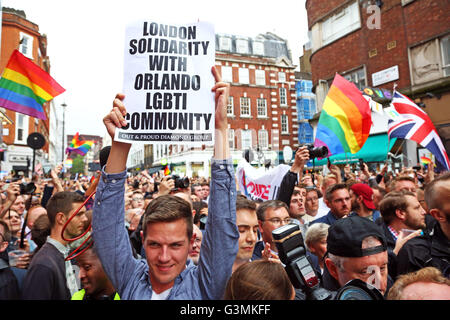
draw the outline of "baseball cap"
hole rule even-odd
[[[369,185],[362,183],[357,183],[353,185],[349,188],[357,195],[363,197],[363,202],[366,206],[368,208],[374,210],[375,206],[373,202],[373,191]]]
[[[382,228],[368,219],[356,215],[340,219],[333,223],[328,230],[327,245],[327,252],[342,257],[361,257],[376,254],[387,250],[387,242]],[[381,245],[370,248],[362,249],[362,240],[370,236],[375,236],[381,243]]]

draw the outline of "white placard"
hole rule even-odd
[[[398,80],[399,76],[398,65],[391,67],[372,74],[372,84],[373,86],[377,86],[391,81]]]
[[[214,94],[211,90],[215,83],[211,70],[215,63],[215,34],[213,25],[206,22],[179,24],[158,23],[146,20],[135,22],[127,26],[125,34],[124,82],[123,89],[125,96],[124,104],[127,109],[126,126],[115,131],[115,140],[129,143],[166,144],[213,145],[214,141]]]

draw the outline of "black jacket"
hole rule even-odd
[[[442,231],[439,223],[436,223],[430,233],[426,233],[422,236],[415,237],[404,244],[397,257],[397,271],[398,275],[404,274],[415,271],[425,267],[432,266],[438,268],[446,277],[450,277],[450,241]]]
[[[8,256],[5,251],[0,254],[0,300],[16,300],[20,299],[20,295],[18,282],[13,272],[9,266],[8,260]]]
[[[70,300],[71,298],[70,292],[66,283],[66,274],[65,263],[63,254],[59,252],[57,248],[50,243],[46,242],[38,252],[33,257],[24,280],[22,291],[22,298],[25,300]]]

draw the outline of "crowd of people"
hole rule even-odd
[[[379,170],[369,170],[367,163],[359,167],[330,165],[328,174],[305,172],[305,166],[310,157],[305,145],[296,151],[293,164],[283,178],[276,199],[262,201],[249,198],[238,188],[228,145],[226,108],[228,99],[229,85],[222,82],[216,68],[211,68],[217,84],[211,89],[215,95],[215,139],[210,178],[190,178],[188,185],[177,183],[177,177],[150,174],[145,170],[131,176],[127,175],[126,165],[130,144],[114,141],[100,152],[101,169],[91,180],[84,176],[74,180],[61,177],[61,165],[53,168],[48,179],[37,175],[15,181],[10,175],[1,180],[0,243],[0,299],[47,300],[161,300],[170,299],[201,300],[301,300],[318,298],[310,293],[319,286],[333,297],[355,279],[359,279],[385,299],[399,300],[422,299],[450,300],[450,172],[436,172],[431,164],[426,168],[404,168],[399,172],[390,171],[386,162]],[[108,133],[113,139],[115,130],[125,125],[126,107],[123,102],[124,95],[119,94],[114,98],[113,109],[102,119]],[[286,230],[295,230],[288,235],[278,236]]]

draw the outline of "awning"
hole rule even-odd
[[[149,174],[152,174],[157,172],[161,170],[164,170],[165,166],[159,165],[151,168],[150,168],[147,170]]]
[[[387,134],[379,134],[377,135],[369,136],[362,148],[358,152],[354,154],[348,153],[343,153],[334,155],[329,157],[332,164],[339,164],[354,163],[359,161],[359,159],[363,159],[364,162],[382,162],[387,159],[388,147],[388,139]],[[316,159],[314,165],[316,166],[327,165],[327,158],[319,160]],[[394,144],[397,138],[394,138],[389,141],[389,152]],[[311,159],[307,164],[308,168],[313,166]]]

